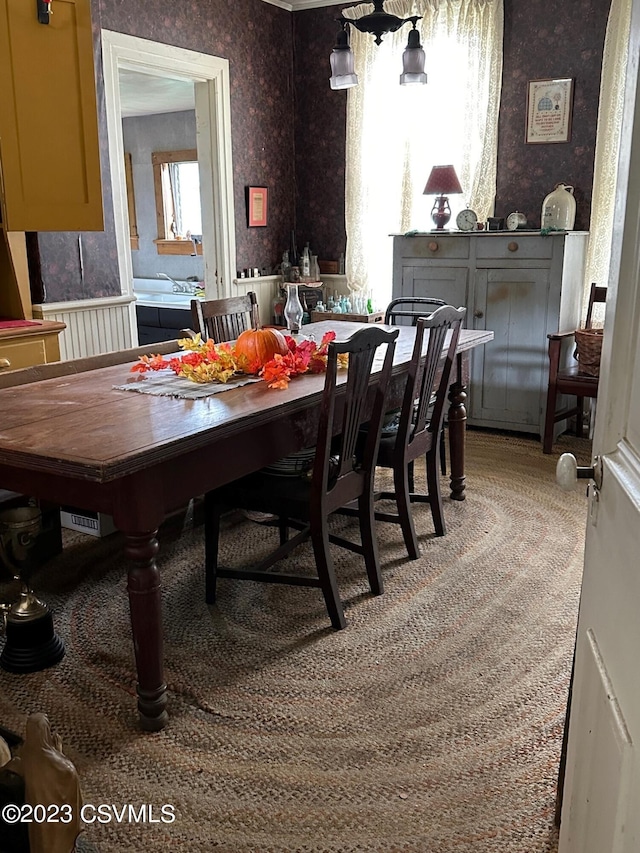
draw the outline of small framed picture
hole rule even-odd
[[[559,78],[529,80],[527,94],[527,113],[525,142],[530,144],[549,143],[562,143],[570,141],[572,116],[574,78]]]
[[[247,187],[247,212],[248,226],[253,227],[266,226],[268,218],[268,187]]]

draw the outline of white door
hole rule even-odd
[[[638,60],[640,53],[640,0],[634,0],[616,202],[616,226],[614,235],[601,374],[593,452],[602,459],[601,488],[590,487],[584,575],[578,626],[574,683],[569,726],[569,741],[559,849],[560,853],[638,853],[640,849],[640,289],[640,98],[638,90]]]

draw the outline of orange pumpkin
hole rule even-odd
[[[261,368],[277,354],[285,355],[288,351],[288,347],[284,335],[276,329],[270,328],[262,328],[257,330],[249,329],[240,334],[235,345],[235,352],[245,373],[257,374]]]

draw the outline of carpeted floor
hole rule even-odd
[[[85,803],[153,804],[156,819],[163,803],[175,806],[175,823],[91,823],[83,833],[83,851],[170,851],[242,853],[551,853],[558,848],[553,822],[555,788],[577,613],[586,509],[584,492],[562,493],[553,482],[557,454],[570,448],[584,464],[589,458],[589,442],[563,437],[548,458],[534,440],[469,431],[467,450],[468,499],[464,503],[445,502],[448,535],[434,539],[428,506],[415,509],[423,553],[419,561],[408,561],[396,526],[378,526],[386,594],[376,599],[369,594],[359,557],[336,549],[337,569],[349,626],[342,632],[331,631],[320,591],[226,580],[219,583],[219,605],[209,609],[203,601],[202,528],[162,529],[159,562],[163,576],[170,725],[153,736],[137,730],[125,570],[118,533],[101,541],[78,535],[68,536],[64,553],[39,572],[35,588],[54,610],[56,627],[68,647],[64,661],[49,671],[19,677],[0,671],[0,723],[22,733],[27,713],[45,710],[80,773]],[[225,562],[240,561],[275,531],[237,518],[230,520],[223,537]]]

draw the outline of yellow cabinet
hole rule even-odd
[[[36,2],[24,0],[0,0],[0,186],[2,190],[2,223],[7,231],[55,231],[102,230],[103,224],[94,65],[89,0],[53,0],[49,25],[38,23]]]
[[[65,324],[54,321],[32,321],[32,325],[13,328],[4,328],[0,320],[0,377],[5,372],[34,365],[48,363],[60,360],[60,354],[58,338],[59,333],[65,328]]]

